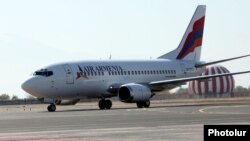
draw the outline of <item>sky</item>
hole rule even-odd
[[[250,0],[147,0],[21,0],[0,0],[0,64],[1,68],[0,79],[0,94],[5,93],[23,98],[29,95],[21,89],[21,85],[34,71],[42,66],[58,62],[82,60],[93,60],[108,59],[111,54],[113,60],[118,59],[146,59],[155,58],[172,50],[177,47],[198,4],[207,5],[201,60],[204,61],[211,61],[243,55],[250,54]],[[250,70],[250,57],[219,64],[227,68],[232,72]],[[245,74],[234,77],[237,85],[241,85],[247,88],[250,84],[250,74]]]

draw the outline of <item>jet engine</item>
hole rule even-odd
[[[57,105],[75,105],[78,101],[79,103],[80,99],[65,99],[61,100],[56,100],[55,103]]]
[[[119,88],[118,94],[118,98],[119,96],[120,101],[127,103],[138,102],[149,101],[153,94],[152,94],[151,90],[147,87],[143,85],[139,84],[131,83],[123,85]]]

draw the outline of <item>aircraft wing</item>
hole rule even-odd
[[[196,80],[205,81],[210,79],[211,78],[220,77],[222,76],[235,75],[247,73],[250,73],[250,71],[241,71],[243,72],[227,73],[211,75],[199,76],[192,77],[188,77],[176,79],[165,80],[159,81],[155,81],[147,83],[143,82],[137,82],[135,83],[141,84],[147,86],[153,91],[161,91],[161,90],[166,88],[168,89],[172,89],[177,87],[181,85],[185,85],[188,81]],[[120,86],[125,84],[127,83],[113,83],[115,84],[110,85],[107,90],[108,94],[114,94],[111,96],[116,96],[119,90]]]
[[[208,79],[218,77],[231,75],[235,75],[247,73],[250,73],[250,71],[241,71],[243,72],[227,73],[220,74],[210,75],[201,76],[189,77],[177,79],[166,80],[158,81],[154,81],[149,83],[150,86],[167,87],[173,85],[177,85],[182,84],[189,81],[196,80],[204,81]]]

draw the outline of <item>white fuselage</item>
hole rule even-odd
[[[67,99],[84,98],[98,98],[115,96],[108,92],[108,90],[111,87],[129,83],[139,83],[146,84],[153,81],[157,81],[173,79],[196,76],[201,74],[204,70],[204,68],[198,69],[194,67],[194,61],[158,59],[153,60],[131,61],[115,61],[111,60],[103,61],[88,61],[74,62],[55,64],[42,68],[44,69],[39,70],[29,79],[24,83],[22,87],[26,89],[27,92],[39,98]],[[45,71],[47,75],[47,71],[54,73],[47,76],[42,73],[44,71]]]

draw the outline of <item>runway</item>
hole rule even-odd
[[[139,140],[148,141],[166,141],[183,141],[189,140],[198,141],[203,140],[203,124],[250,124],[250,103],[220,104],[195,104],[181,105],[175,104],[167,105],[163,103],[152,103],[151,108],[143,109],[137,109],[134,104],[116,105],[115,102],[113,110],[98,110],[94,104],[86,105],[80,105],[65,107],[58,107],[57,112],[51,113],[47,112],[46,109],[47,105],[12,106],[0,106],[0,140],[5,140],[9,141],[22,140],[50,141],[54,140],[61,141],[87,140],[96,141],[141,141]]]

